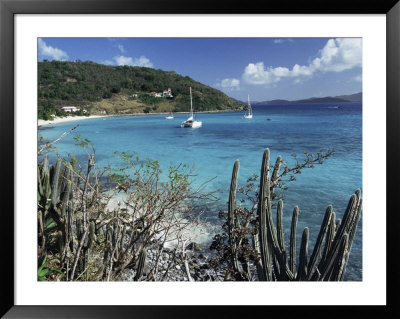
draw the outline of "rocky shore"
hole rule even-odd
[[[188,245],[184,256],[180,253],[175,253],[175,249],[163,248],[162,252],[158,257],[158,251],[156,246],[148,248],[146,252],[146,259],[143,271],[142,279],[148,278],[153,269],[155,269],[155,265],[158,264],[157,271],[153,271],[155,281],[170,281],[174,282],[187,281],[223,281],[223,274],[217,272],[209,267],[209,261],[213,254],[196,243],[193,242]],[[125,281],[132,281],[136,274],[136,270],[131,270],[126,273],[122,280]]]

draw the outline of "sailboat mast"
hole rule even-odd
[[[192,95],[191,86],[190,89],[190,96],[191,110],[191,115],[193,118],[193,112],[192,99]]]
[[[249,94],[248,95],[248,101],[249,115],[253,114],[252,113],[252,109],[251,108]]]

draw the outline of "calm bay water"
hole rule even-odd
[[[272,163],[279,154],[291,164],[293,160],[290,154],[295,152],[300,160],[304,151],[315,153],[321,149],[335,148],[336,152],[321,165],[317,165],[312,169],[304,169],[301,174],[296,175],[296,181],[287,183],[288,189],[285,195],[284,210],[285,242],[289,241],[291,216],[294,205],[299,205],[300,213],[297,232],[299,245],[302,229],[307,226],[310,228],[310,250],[313,246],[327,206],[331,203],[338,219],[342,217],[350,197],[358,187],[362,189],[362,103],[341,103],[337,104],[310,104],[254,106],[254,119],[242,119],[243,112],[203,114],[197,114],[195,118],[204,122],[200,129],[185,129],[180,127],[180,123],[188,117],[180,113],[171,121],[160,115],[112,117],[79,121],[79,126],[75,131],[91,141],[96,150],[96,166],[119,165],[113,151],[136,152],[141,159],[150,158],[159,161],[162,169],[166,171],[170,163],[177,165],[181,163],[195,166],[194,186],[199,185],[208,180],[215,178],[206,185],[205,191],[219,190],[217,202],[208,203],[205,216],[214,223],[218,223],[217,216],[219,209],[226,209],[233,163],[236,159],[240,159],[239,186],[244,186],[248,177],[255,173],[259,175],[263,152],[266,147],[270,149]],[[349,259],[345,280],[362,280],[362,219],[361,219]],[[70,153],[85,163],[87,155],[76,146],[72,134],[55,144],[56,151],[63,156]],[[41,128],[37,134],[47,140],[54,140],[64,132],[72,128],[76,123],[68,122]]]

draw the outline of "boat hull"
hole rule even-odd
[[[181,125],[182,128],[195,128],[200,127],[202,126],[202,122],[200,121],[193,121],[191,122],[182,122]]]

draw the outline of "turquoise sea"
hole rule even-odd
[[[289,240],[291,218],[293,207],[298,204],[300,211],[297,234],[299,243],[302,230],[307,225],[310,229],[310,254],[327,206],[332,203],[337,218],[341,218],[346,208],[348,200],[357,188],[362,188],[362,103],[340,103],[338,104],[310,104],[262,105],[253,107],[253,119],[243,119],[243,112],[196,114],[196,119],[203,122],[203,127],[195,129],[180,128],[180,123],[187,118],[187,114],[175,114],[175,119],[166,120],[164,115],[128,116],[91,119],[75,122],[80,125],[75,131],[91,141],[96,150],[96,166],[116,165],[117,161],[113,151],[136,152],[141,159],[150,158],[159,161],[162,169],[166,171],[170,163],[176,165],[183,164],[194,165],[194,185],[199,185],[208,180],[215,178],[206,185],[205,191],[218,191],[218,201],[209,203],[200,203],[206,210],[205,217],[215,224],[219,222],[217,217],[219,209],[226,209],[233,164],[236,159],[240,159],[239,186],[244,186],[248,177],[255,173],[259,175],[264,148],[270,148],[272,163],[279,154],[292,165],[294,161],[290,154],[295,153],[300,161],[305,151],[314,153],[322,149],[334,148],[336,152],[321,165],[306,169],[296,176],[296,181],[287,183],[288,189],[285,195],[284,210],[285,242]],[[362,217],[351,252],[345,280],[354,281],[362,281]],[[72,154],[84,162],[88,159],[84,152],[76,146],[72,134],[55,144],[55,151],[62,155]],[[37,133],[46,140],[53,140],[72,128],[76,123],[68,122],[41,127]]]

